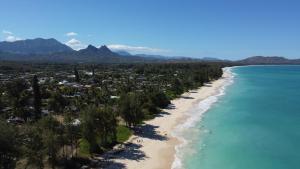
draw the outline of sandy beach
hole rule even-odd
[[[186,118],[185,112],[192,108],[193,108],[194,104],[199,102],[207,98],[212,95],[215,95],[218,91],[225,83],[227,79],[231,76],[228,71],[224,71],[223,77],[219,79],[196,90],[191,91],[183,94],[180,98],[176,99],[171,102],[172,103],[168,109],[164,109],[162,114],[152,120],[146,121],[144,125],[139,128],[137,133],[132,136],[127,143],[126,149],[119,153],[113,155],[112,164],[107,167],[111,168],[146,169],[165,169],[172,168],[172,164],[174,160],[175,150],[176,145],[180,144],[180,142],[177,138],[172,136],[172,132],[177,125],[182,123]]]

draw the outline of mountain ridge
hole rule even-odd
[[[19,41],[10,42],[4,41],[0,42],[0,51],[17,54],[47,54],[59,52],[68,52],[73,51],[73,49],[66,45],[60,42],[53,38],[46,39],[40,38],[34,38],[36,39],[17,40]]]
[[[195,58],[179,56],[178,57],[172,56],[155,55],[143,54],[137,54],[133,55],[126,51],[112,51],[105,45],[98,47],[98,48],[92,45],[88,45],[85,49],[82,49],[77,51],[62,43],[53,38],[47,39],[40,38],[31,39],[23,40],[12,42],[6,42],[4,41],[0,42],[0,60],[17,61],[24,61],[67,62],[84,62],[107,63],[125,63],[148,62],[190,62],[194,61],[213,62],[230,62],[237,65],[253,65],[276,64],[300,64],[300,59],[288,59],[284,57],[274,56],[256,56],[250,57],[236,61],[224,60],[216,58],[211,58],[207,57],[201,58]]]
[[[300,64],[300,59],[290,59],[280,56],[253,56],[237,61],[236,62],[236,63],[250,65],[262,65],[279,64],[277,65],[284,64]]]

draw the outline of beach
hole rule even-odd
[[[132,136],[126,144],[127,145],[124,151],[114,154],[112,162],[107,168],[121,168],[136,169],[140,168],[147,169],[165,169],[172,168],[176,152],[175,147],[182,143],[173,133],[176,127],[184,122],[187,118],[186,112],[193,108],[196,104],[209,97],[217,94],[220,89],[226,84],[227,80],[231,77],[231,73],[226,68],[222,78],[211,82],[196,90],[185,93],[179,98],[171,101],[171,105],[167,109],[163,109],[163,112],[157,117],[151,120],[145,122],[145,124],[138,128],[137,132]]]

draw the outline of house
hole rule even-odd
[[[119,99],[121,97],[119,96],[110,96],[111,99]]]
[[[62,81],[61,81],[57,84],[62,85],[63,85],[69,82],[65,80],[64,80]]]
[[[11,116],[8,120],[7,118],[7,123],[18,124],[26,123],[25,122],[25,120],[19,117],[17,117]]]
[[[74,121],[72,123],[73,126],[79,126],[81,123],[82,122],[78,119],[74,119]]]
[[[48,116],[50,114],[49,110],[44,109],[42,110],[41,111],[42,115],[44,116]]]

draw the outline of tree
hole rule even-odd
[[[61,147],[61,142],[62,138],[60,134],[62,130],[62,128],[59,122],[52,117],[48,116],[41,119],[36,123],[32,125],[28,126],[25,127],[25,152],[25,156],[27,159],[26,169],[28,167],[32,168],[32,166],[36,167],[40,169],[44,168],[44,161],[45,157],[48,157],[48,161],[51,165],[52,168],[54,168],[56,163],[57,163],[57,159],[59,150]]]
[[[149,99],[147,101],[143,103],[142,107],[142,111],[145,119],[146,117],[146,119],[149,118],[153,118],[154,116],[152,115],[158,114],[160,111],[154,103]]]
[[[25,106],[28,99],[28,93],[26,93],[25,89],[27,89],[27,85],[25,81],[20,79],[16,80],[15,80],[6,84],[6,90],[9,100],[9,101],[12,105],[13,109],[15,115],[19,116],[25,119],[29,116],[25,109]]]
[[[207,69],[204,69],[202,74],[203,82],[204,83],[206,83],[210,81],[209,78],[209,73]]]
[[[75,79],[76,82],[80,82],[80,79],[78,71],[76,67],[74,67],[74,71]]]
[[[53,112],[59,113],[63,112],[65,108],[68,104],[67,100],[59,93],[57,92],[53,92],[55,93],[52,93],[48,103],[48,107],[49,109],[55,111]]]
[[[170,104],[170,100],[168,98],[165,94],[164,92],[157,90],[155,90],[150,93],[150,98],[151,100],[154,104],[155,105],[160,108],[165,108]]]
[[[51,165],[52,169],[54,169],[57,162],[58,152],[60,148],[60,144],[59,137],[57,134],[50,130],[46,130],[43,135],[44,135],[43,141],[46,148],[45,149],[47,154],[49,158],[49,162]]]
[[[80,126],[78,125],[73,125],[74,119],[70,114],[71,113],[67,113],[65,116],[64,121],[64,126],[65,132],[64,130],[66,142],[71,148],[71,153],[67,153],[72,155],[70,156],[73,157],[74,147],[75,145],[75,154],[77,157],[77,148],[78,146],[77,141],[79,134],[80,134],[78,129],[79,129]]]
[[[71,102],[72,106],[76,107],[76,111],[79,111],[84,108],[85,104],[85,103],[82,97],[75,97],[75,98],[71,100]]]
[[[81,112],[81,132],[82,138],[86,140],[90,145],[89,146],[90,150],[88,151],[93,152],[97,150],[96,134],[95,127],[96,126],[94,117],[96,116],[94,115],[96,111],[94,106],[88,106],[87,108],[82,111]]]
[[[85,101],[91,104],[93,104],[97,106],[103,104],[108,104],[111,99],[110,98],[111,95],[106,85],[102,85],[102,89],[97,89],[99,88],[93,87],[89,88],[87,93],[89,98],[87,99],[89,100]]]
[[[63,129],[61,124],[55,119],[51,116],[47,116],[39,121],[37,125],[42,128],[43,132],[42,134],[43,144],[45,148],[45,153],[48,157],[49,162],[50,164],[53,169],[57,161],[58,152],[61,146],[61,140],[63,139],[61,135],[59,134],[63,132]]]
[[[8,125],[5,121],[0,120],[0,169],[11,169],[15,168],[16,161],[20,153],[19,148],[18,134],[16,129],[12,126]]]
[[[36,75],[33,78],[32,85],[34,97],[34,116],[36,120],[41,118],[41,95],[39,86],[38,81],[38,79]]]
[[[110,107],[106,107],[102,108],[101,107],[97,107],[94,105],[89,105],[85,110],[81,112],[81,127],[82,137],[86,140],[87,140],[90,145],[90,152],[94,152],[98,150],[103,146],[107,146],[115,142],[116,140],[116,131],[117,123],[116,119],[115,114]]]
[[[176,78],[173,83],[172,87],[172,91],[175,92],[176,95],[179,95],[183,93],[184,91],[183,85],[182,84],[178,78]]]
[[[115,114],[112,109],[111,107],[106,106],[106,107],[97,109],[96,117],[95,118],[97,126],[96,128],[97,132],[100,137],[100,141],[101,141],[100,145],[105,146],[106,146],[115,142],[116,142],[116,132],[117,122]]]
[[[35,166],[40,169],[43,169],[44,167],[43,161],[45,153],[45,146],[43,142],[43,138],[42,136],[43,130],[39,127],[33,126],[31,126],[27,128],[26,135],[26,139],[27,137],[25,144],[26,149],[25,150],[25,155],[27,158],[27,163],[25,167],[26,168],[30,166]]]
[[[131,92],[132,93],[124,94],[122,95],[120,99],[119,106],[119,112],[121,116],[125,121],[127,125],[128,126],[130,127],[135,126],[141,122],[143,120],[144,116],[143,112],[142,111],[142,104],[141,104],[139,95]]]

